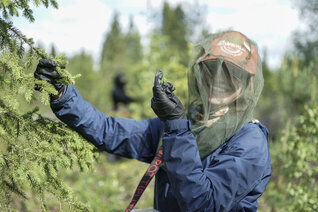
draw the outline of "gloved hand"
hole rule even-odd
[[[156,115],[163,121],[169,120],[180,119],[186,119],[183,106],[179,99],[175,96],[173,92],[175,89],[171,83],[167,82],[161,84],[161,81],[163,77],[163,73],[160,69],[156,72],[153,90],[153,97],[151,100],[151,106]]]
[[[64,84],[58,82],[57,80],[62,78],[61,75],[57,72],[56,68],[58,65],[56,62],[49,59],[41,59],[38,64],[36,69],[34,73],[34,77],[40,80],[44,80],[48,82],[53,85],[58,92],[59,94],[63,92],[64,88]],[[39,91],[42,89],[37,85],[35,85],[35,89]]]

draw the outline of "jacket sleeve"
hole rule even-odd
[[[157,147],[163,128],[163,123],[157,118],[140,121],[129,119],[107,117],[95,108],[88,102],[84,100],[78,91],[71,85],[67,85],[65,89],[64,93],[60,99],[51,102],[51,107],[56,116],[70,127],[75,130],[99,149],[118,155],[129,158],[134,158],[141,161],[150,162],[155,155]]]
[[[267,139],[263,132],[255,125],[255,129],[249,130],[232,139],[238,139],[229,146],[224,145],[224,149],[216,149],[221,152],[214,157],[210,157],[210,161],[207,161],[208,165],[203,169],[196,142],[194,135],[190,131],[190,122],[185,120],[177,120],[167,121],[165,125],[165,132],[163,138],[164,161],[166,166],[168,177],[182,211],[229,211],[259,183],[266,169],[269,158]]]

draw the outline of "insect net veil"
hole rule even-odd
[[[263,87],[262,64],[258,53],[256,44],[241,33],[233,31],[228,31],[220,33],[213,34],[204,39],[196,46],[194,54],[190,64],[190,69],[188,73],[189,93],[189,100],[188,117],[191,121],[192,127],[192,132],[195,134],[201,158],[205,156],[217,148],[230,138],[245,124],[253,120],[253,112]]]

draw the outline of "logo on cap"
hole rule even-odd
[[[235,57],[239,56],[243,54],[243,52],[246,52],[246,48],[245,50],[242,46],[235,43],[229,42],[225,40],[220,40],[217,44],[218,48],[219,46],[223,52],[230,55]]]

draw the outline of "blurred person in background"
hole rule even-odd
[[[125,87],[127,83],[127,79],[124,73],[119,73],[115,75],[114,80],[114,89],[113,89],[111,94],[113,102],[113,110],[115,111],[119,111],[120,109],[119,105],[122,104],[126,106],[130,103],[133,102],[133,99],[127,95],[125,91]]]
[[[130,97],[126,94],[125,88],[127,84],[127,78],[125,74],[121,72],[120,72],[115,75],[113,80],[114,86],[113,91],[112,89],[111,95],[113,103],[113,109],[112,113],[116,116],[123,117],[128,117],[131,113],[131,111],[126,107],[132,102],[134,102],[134,99]],[[107,157],[110,162],[114,162],[119,160],[122,158],[118,156],[113,154],[108,154],[108,157]]]
[[[156,174],[154,204],[154,208],[162,212],[193,211],[257,211],[257,200],[263,193],[271,175],[271,169],[267,128],[258,121],[253,119],[253,112],[263,87],[263,80],[261,63],[256,44],[241,33],[233,31],[228,31],[220,33],[213,34],[204,39],[196,46],[188,74],[189,96],[189,106],[186,114],[183,106],[178,97],[173,94],[174,88],[170,82],[162,82],[163,72],[158,70],[155,77],[151,106],[158,117],[140,121],[106,116],[93,107],[90,103],[84,100],[73,85],[62,85],[57,81],[60,77],[55,68],[57,64],[52,61],[45,59],[40,61],[35,73],[36,78],[46,80],[57,88],[59,95],[52,97],[51,108],[59,119],[78,132],[99,149],[121,156],[149,163],[154,159],[159,148],[163,150],[163,164]]]

